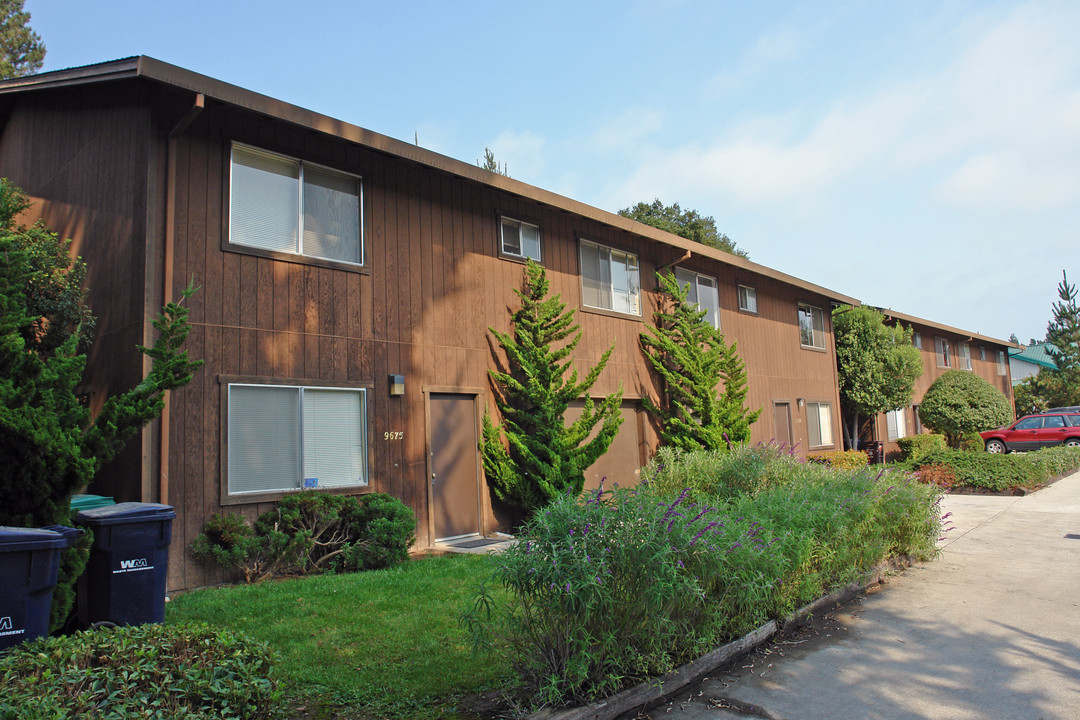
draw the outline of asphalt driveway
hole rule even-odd
[[[943,506],[954,526],[940,543],[942,555],[932,562],[912,567],[853,602],[828,615],[817,630],[783,638],[688,691],[670,703],[649,710],[648,718],[679,720],[742,718],[793,720],[923,719],[928,720],[1080,720],[1080,472],[1026,497],[953,495],[945,498]]]

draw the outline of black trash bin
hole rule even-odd
[[[59,563],[61,552],[72,544],[83,531],[59,526],[39,529],[0,526],[0,650],[6,649],[25,641],[48,635],[52,594],[58,578]]]
[[[94,537],[86,570],[79,582],[78,595],[80,625],[86,627],[102,622],[130,625],[163,621],[167,576],[168,547],[171,541],[171,528],[175,513],[172,506],[152,503],[125,502],[81,511],[76,514],[76,522],[92,529]]]

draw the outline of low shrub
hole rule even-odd
[[[149,625],[80,632],[70,636],[43,638],[16,647],[0,659],[0,720],[41,720],[63,718],[107,719],[114,718],[257,719],[279,717],[281,694],[273,669],[277,656],[268,646],[237,633],[212,629],[205,625]]]
[[[498,607],[484,586],[463,618],[478,644],[495,651],[517,670],[524,683],[525,704],[535,706],[587,702],[672,668],[754,628],[771,617],[784,617],[830,588],[847,583],[889,555],[933,556],[939,527],[938,491],[898,471],[846,471],[802,463],[790,456],[771,455],[747,492],[732,494],[732,482],[714,482],[714,473],[729,477],[733,466],[762,468],[750,450],[718,460],[706,453],[667,455],[671,463],[637,489],[559,498],[521,529],[516,546],[493,558],[493,580],[513,598],[507,606]],[[673,496],[665,488],[672,477],[683,477],[691,487]],[[705,490],[715,487],[717,495],[710,498]],[[765,445],[756,452],[776,453]]]
[[[868,466],[869,458],[866,452],[859,450],[850,450],[848,451],[831,451],[812,456],[808,459],[812,462],[826,465],[837,469],[852,470]]]
[[[937,482],[945,467],[953,473],[952,487],[963,487],[1002,492],[1019,488],[1032,489],[1048,482],[1057,476],[1080,469],[1080,448],[1071,448],[1060,446],[1028,453],[997,454],[980,451],[970,451],[946,449],[926,454],[919,461],[918,475],[926,482]]]
[[[898,439],[897,443],[900,449],[900,461],[916,460],[928,453],[935,450],[943,450],[948,447],[944,436],[939,434],[920,434]]]
[[[754,494],[789,481],[797,472],[806,472],[793,447],[777,441],[765,443],[736,445],[731,450],[717,451],[686,451],[677,448],[661,447],[656,455],[642,471],[642,477],[656,493],[675,495],[687,488],[692,498],[710,498],[714,503],[744,494]]]
[[[978,432],[967,432],[962,435],[960,442],[959,449],[973,452],[977,451],[981,451],[985,449],[985,444],[981,436]]]
[[[317,572],[357,571],[388,567],[408,559],[408,549],[415,539],[415,514],[397,498],[380,493],[350,496],[311,491],[285,496],[274,509],[262,514],[251,527],[239,514],[213,515],[192,545],[193,554],[200,559],[213,562],[228,569],[241,569],[245,582],[255,582],[277,575],[296,575]]]

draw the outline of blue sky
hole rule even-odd
[[[1063,269],[1080,281],[1080,4],[1073,2],[755,2],[672,0],[613,2],[300,2],[26,0],[33,26],[48,46],[45,71],[144,54],[471,162],[489,146],[515,178],[611,211],[658,197],[715,217],[719,228],[749,252],[752,260],[880,306],[997,337],[1042,338]]]

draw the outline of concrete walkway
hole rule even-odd
[[[1080,472],[1030,495],[1022,497],[952,495],[942,503],[955,525],[940,543],[942,554],[937,560],[910,568],[868,594],[830,614],[818,627],[777,641],[675,699],[638,717],[678,720],[765,718],[773,720],[907,720],[1080,720]]]

